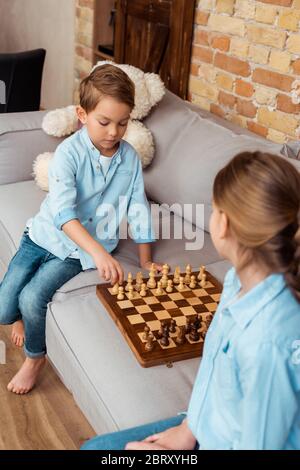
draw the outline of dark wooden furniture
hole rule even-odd
[[[114,32],[114,47],[113,60],[119,63],[125,63],[133,65],[147,72],[158,73],[168,89],[184,99],[187,97],[187,90],[190,66],[195,4],[195,0],[96,0],[95,19],[95,27],[99,34],[107,34],[106,38],[102,36],[101,41],[106,43],[113,31],[107,30],[108,18],[114,6],[116,10]],[[96,50],[96,43],[99,43],[99,36],[96,35],[95,49],[95,60],[112,58]],[[106,23],[103,28],[99,27],[99,21]]]

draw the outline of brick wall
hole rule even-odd
[[[74,103],[78,103],[78,89],[81,79],[90,73],[93,60],[93,34],[94,12],[94,0],[76,0],[76,12],[75,47],[75,71],[74,94]]]
[[[275,142],[285,142],[290,139],[300,138],[300,97],[296,94],[297,81],[300,77],[300,0],[198,0],[195,21],[190,82],[189,83],[189,99],[199,106],[240,125]]]

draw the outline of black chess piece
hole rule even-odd
[[[169,338],[169,327],[167,324],[164,328],[164,330],[162,338],[160,341],[162,345],[166,347],[169,346],[170,343]]]
[[[189,335],[190,340],[193,341],[199,341],[200,337],[200,333],[199,335],[197,324],[193,323],[191,326],[191,331]]]
[[[172,319],[170,323],[170,327],[169,329],[170,333],[174,333],[176,332],[176,328],[177,324],[176,325],[176,320]]]

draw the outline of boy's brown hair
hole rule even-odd
[[[88,113],[94,110],[102,97],[107,96],[111,97],[122,103],[127,104],[131,110],[134,108],[135,101],[135,86],[134,84],[127,74],[118,67],[110,64],[105,64],[98,67],[80,83],[80,106]]]

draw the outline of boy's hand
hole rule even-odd
[[[152,266],[152,264],[156,265],[154,266],[156,271],[161,272],[163,268],[163,265],[158,263],[153,263],[152,261],[148,261],[146,262],[142,265],[141,266],[142,268],[150,271]]]
[[[93,257],[100,277],[106,281],[111,281],[112,286],[118,282],[121,285],[124,279],[124,273],[122,268],[118,261],[116,260],[108,253],[103,249],[96,253]]]

